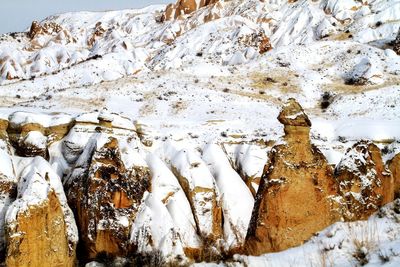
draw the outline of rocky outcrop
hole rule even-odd
[[[18,194],[16,201],[11,204],[6,213],[7,252],[6,257],[6,266],[75,266],[76,256],[75,256],[78,237],[74,218],[72,213],[67,204],[60,178],[51,169],[50,165],[43,158],[37,157],[33,159],[23,159],[20,165],[25,166],[19,175]]]
[[[135,165],[127,169],[122,159],[119,143],[115,138],[103,133],[99,133],[92,136],[78,160],[70,176],[66,182],[66,186],[68,201],[76,216],[82,244],[82,258],[95,259],[101,252],[111,256],[126,256],[130,248],[130,228],[135,218],[145,191],[150,191],[150,177],[148,167]],[[133,160],[135,156],[131,154]]]
[[[61,32],[63,36],[67,42],[76,42],[76,41],[72,36],[69,31],[64,28],[60,25],[54,22],[46,22],[42,25],[38,22],[37,21],[33,21],[31,25],[30,30],[28,33],[28,35],[32,40],[39,37],[41,35],[55,35],[60,36]]]
[[[302,244],[306,240],[310,238],[314,233],[323,229],[332,223],[336,218],[331,206],[330,197],[336,193],[332,170],[322,153],[310,142],[309,135],[311,123],[301,107],[294,99],[290,99],[279,115],[278,119],[284,126],[285,135],[283,144],[274,146],[269,155],[269,161],[265,167],[263,176],[258,190],[250,224],[247,235],[245,247],[248,254],[257,255],[268,252],[279,251]]]
[[[102,36],[106,31],[103,27],[101,22],[100,22],[96,23],[96,24],[92,34],[88,40],[88,42],[87,40],[88,46],[92,47],[97,39]]]
[[[393,176],[394,191],[394,195],[396,199],[397,198],[400,197],[400,153],[396,155],[388,162],[388,166]]]
[[[218,2],[218,0],[202,0],[198,1],[194,0],[178,0],[176,4],[170,4],[166,7],[165,14],[165,18],[166,20],[170,20],[179,18],[184,15],[187,15],[203,7],[214,4]]]
[[[344,215],[345,219],[349,221],[361,220],[366,219],[383,205],[393,201],[394,197],[394,186],[392,174],[386,169],[382,159],[380,149],[373,143],[366,141],[360,141],[347,150],[345,155],[335,169],[335,177],[339,186],[339,193],[345,200],[347,207],[347,211]]]
[[[396,38],[394,41],[393,48],[393,50],[398,54],[396,55],[400,55],[400,27]]]
[[[9,125],[7,131],[11,142],[15,148],[16,152],[19,156],[28,157],[40,156],[47,159],[48,157],[48,147],[53,143],[63,138],[68,133],[74,122],[70,116],[66,115],[59,115],[35,114],[28,112],[15,112],[9,116]]]

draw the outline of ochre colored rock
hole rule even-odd
[[[168,20],[176,19],[182,16],[182,15],[186,15],[191,13],[203,7],[214,4],[218,2],[218,0],[199,0],[201,1],[193,0],[178,0],[176,4],[170,4],[166,7],[165,14],[165,19]]]
[[[31,25],[30,30],[28,33],[28,35],[31,39],[32,40],[36,38],[41,35],[54,35],[58,37],[53,40],[56,41],[61,41],[60,38],[63,39],[69,43],[72,42],[76,42],[76,40],[67,29],[63,28],[62,26],[55,22],[46,22],[42,25],[38,22],[37,21],[33,21]],[[34,42],[31,43],[34,44]],[[61,33],[62,35],[59,34]]]
[[[52,172],[50,165],[40,157],[33,158],[33,160],[29,159],[19,181],[17,198],[9,207],[6,214],[6,232],[7,242],[6,265],[11,267],[16,266],[76,266],[76,261],[77,230],[72,212],[67,205],[60,178],[56,174]]]
[[[344,218],[349,221],[362,220],[366,219],[376,211],[383,205],[393,201],[394,197],[394,188],[393,177],[389,170],[386,169],[382,159],[380,149],[373,143],[366,141],[360,141],[347,150],[345,155],[335,169],[335,177],[339,186],[339,193],[344,199],[346,203],[348,211],[344,214]]]
[[[101,252],[111,256],[126,256],[130,251],[129,238],[130,228],[136,216],[144,192],[150,190],[150,176],[148,168],[138,166],[131,169],[126,169],[122,160],[117,139],[102,133],[98,138],[94,137],[89,142],[76,164],[71,176],[67,179],[66,186],[68,201],[75,214],[81,238],[81,251],[83,259],[95,259]]]
[[[245,248],[248,254],[257,255],[269,252],[274,252],[300,245],[314,234],[333,223],[337,218],[336,213],[332,211],[331,196],[336,194],[333,171],[320,151],[310,143],[309,134],[311,123],[301,107],[294,99],[290,99],[279,115],[278,119],[285,126],[285,144],[277,145],[271,150],[256,197],[256,201],[246,239]]]
[[[90,47],[92,47],[94,44],[97,38],[102,36],[106,31],[102,26],[102,24],[103,23],[100,22],[96,23],[93,33],[90,37],[87,42]]]
[[[67,134],[74,123],[72,119],[63,120],[61,124],[57,124],[43,125],[39,123],[40,119],[38,119],[32,122],[32,117],[38,116],[49,117],[52,115],[36,114],[25,112],[16,112],[11,114],[9,118],[10,121],[7,130],[9,137],[11,143],[16,150],[16,154],[23,157],[29,157],[40,156],[46,159],[48,158],[47,151],[48,146],[52,144],[52,143],[61,139]]]
[[[399,197],[400,195],[400,153],[396,155],[389,161],[388,165],[391,172],[393,176],[394,189],[394,193],[395,197]]]

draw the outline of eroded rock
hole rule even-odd
[[[399,197],[400,195],[400,153],[396,155],[389,161],[388,165],[391,172],[393,176],[394,190],[394,195],[395,197]]]
[[[314,233],[323,229],[334,222],[337,218],[336,213],[332,211],[331,197],[336,193],[332,170],[322,153],[310,143],[309,134],[311,123],[301,107],[294,99],[290,99],[277,118],[284,126],[285,133],[284,144],[274,146],[269,155],[269,161],[265,166],[263,176],[256,196],[256,200],[245,244],[248,253],[252,255],[258,255],[269,252],[279,251],[302,244],[306,240],[310,238]]]
[[[394,41],[393,48],[393,50],[398,54],[396,55],[400,55],[400,27],[396,38]]]
[[[145,191],[150,191],[150,176],[147,166],[131,165],[128,169],[122,158],[119,142],[115,138],[103,133],[93,135],[78,160],[70,176],[66,182],[68,201],[75,213],[80,234],[82,238],[82,258],[94,259],[101,253],[105,253],[110,256],[124,256],[129,252],[130,246],[129,240],[130,236],[130,229],[135,218]],[[137,157],[132,154],[128,156]]]
[[[214,4],[218,2],[218,0],[202,0],[198,1],[194,0],[178,0],[176,4],[170,4],[166,7],[165,14],[165,19],[167,20],[176,19],[182,16],[183,15],[187,15],[203,7]]]
[[[394,186],[392,174],[386,169],[382,159],[380,149],[373,143],[366,141],[360,141],[347,150],[345,155],[335,169],[335,177],[339,186],[339,193],[345,200],[347,207],[347,211],[344,215],[345,219],[351,221],[366,219],[376,211],[383,205],[393,201],[394,197]]]
[[[6,266],[75,266],[76,255],[76,247],[78,239],[77,229],[73,215],[67,203],[60,178],[52,170],[49,164],[42,157],[37,157],[32,159],[23,159],[19,162],[22,172],[18,174],[19,178],[18,191],[17,199],[9,207],[6,214],[6,223],[7,243]]]

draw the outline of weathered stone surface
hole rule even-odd
[[[194,0],[178,0],[176,4],[169,4],[167,7],[165,11],[165,19],[167,20],[176,19],[183,15],[186,15],[191,13],[203,7],[214,4],[218,2],[218,0],[202,0],[198,1]]]
[[[340,195],[345,199],[348,211],[344,215],[345,219],[351,221],[366,219],[380,207],[389,202],[393,201],[394,197],[394,190],[393,177],[389,170],[386,169],[382,160],[380,149],[373,143],[366,141],[360,141],[347,150],[345,155],[335,169],[335,177],[338,183]]]
[[[257,194],[252,216],[246,239],[245,247],[248,254],[257,255],[268,252],[279,251],[302,244],[306,240],[310,238],[314,233],[323,229],[335,221],[336,215],[332,210],[330,197],[336,193],[332,170],[322,153],[310,143],[309,134],[311,123],[301,107],[294,99],[290,99],[279,115],[278,120],[285,125],[285,144],[277,145],[271,150]]]
[[[396,38],[394,41],[393,49],[399,56],[400,54],[400,27]]]
[[[82,258],[93,259],[101,253],[105,253],[111,256],[123,256],[129,253],[129,240],[130,228],[139,208],[140,202],[145,191],[150,189],[150,177],[148,168],[141,166],[135,166],[127,170],[122,160],[118,140],[105,134],[99,134],[91,139],[77,162],[73,171],[66,183],[67,196],[70,204],[76,215],[78,227],[82,241]]]
[[[396,198],[400,196],[400,153],[396,155],[389,161],[388,165],[391,172],[393,176],[394,190],[394,194]]]
[[[76,247],[78,239],[77,230],[72,212],[67,205],[60,178],[52,171],[50,166],[44,159],[37,157],[32,160],[27,158],[22,164],[26,166],[20,175],[17,199],[10,206],[7,211],[6,218],[7,249],[6,260],[6,266],[76,266]]]

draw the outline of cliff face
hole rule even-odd
[[[122,161],[118,141],[114,138],[101,134],[92,138],[89,142],[67,181],[67,191],[68,201],[76,215],[82,241],[83,255],[89,259],[95,259],[101,252],[111,256],[125,256],[129,251],[129,242],[130,228],[136,216],[144,192],[150,190],[150,180],[148,168],[137,166],[131,169],[127,169]]]
[[[344,199],[346,203],[348,211],[344,215],[345,219],[351,221],[366,219],[380,207],[394,200],[394,184],[393,177],[389,170],[383,164],[380,149],[373,143],[365,141],[361,141],[349,148],[335,170],[336,179],[339,185],[339,193]]]
[[[249,229],[247,235],[245,247],[248,253],[253,255],[282,250],[299,245],[318,231],[333,223],[335,218],[331,205],[330,196],[335,195],[335,186],[333,178],[333,172],[322,153],[310,143],[309,134],[311,123],[304,111],[295,100],[290,99],[281,112],[278,118],[285,128],[284,144],[278,145],[271,150],[257,194]]]
[[[73,215],[67,204],[60,178],[53,172],[48,164],[44,159],[38,157],[33,159],[27,159],[21,164],[26,166],[19,175],[18,192],[17,198],[10,206],[7,211],[6,218],[6,233],[7,245],[6,262],[7,266],[75,266],[76,256],[76,247],[78,239],[78,234]]]

